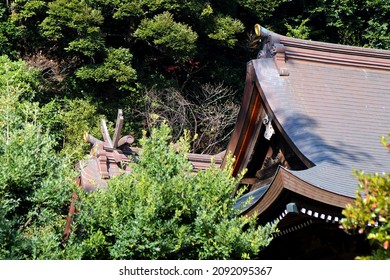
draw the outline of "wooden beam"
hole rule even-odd
[[[121,109],[119,109],[118,112],[116,124],[115,130],[112,143],[113,144],[113,148],[117,148],[119,139],[120,139],[121,132],[122,130],[124,117],[123,119],[123,113]]]
[[[239,182],[242,184],[247,184],[252,185],[260,181],[259,180],[258,178],[244,178]]]
[[[104,119],[102,119],[101,122],[101,130],[104,141],[105,142],[107,143],[110,148],[113,148],[113,146],[111,138],[108,131],[106,123]]]

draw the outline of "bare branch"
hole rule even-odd
[[[197,136],[192,143],[192,151],[198,153],[206,153],[210,154],[220,152],[225,149],[233,129],[239,109],[239,105],[233,102],[236,93],[232,89],[221,84],[214,85],[208,84],[204,84],[200,89],[184,93],[177,89],[171,88],[159,91],[153,89],[145,91],[144,112],[138,113],[146,120],[147,124],[151,124],[150,115],[155,114],[159,115],[160,119],[166,121],[173,130],[174,137],[174,141],[178,140],[182,133],[186,130]]]

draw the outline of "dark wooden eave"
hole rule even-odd
[[[242,214],[251,215],[255,213],[264,213],[268,209],[273,209],[273,211],[277,208],[276,203],[282,197],[284,192],[288,191],[290,198],[292,193],[299,195],[297,197],[301,196],[313,201],[332,207],[343,209],[347,204],[352,202],[353,198],[341,195],[321,189],[311,184],[304,181],[287,170],[287,169],[280,167],[273,178],[273,180],[264,195]],[[298,202],[305,199],[295,199],[286,201],[289,203],[296,202],[299,206],[305,208]],[[282,213],[285,209],[285,204],[278,210]]]

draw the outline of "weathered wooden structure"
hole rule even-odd
[[[358,183],[353,174],[353,168],[367,172],[390,172],[390,157],[380,143],[380,136],[390,134],[390,51],[363,48],[303,40],[286,37],[256,26],[258,35],[262,38],[263,46],[257,58],[248,63],[242,103],[233,134],[226,151],[235,155],[234,175],[247,168],[246,174],[239,187],[249,186],[247,193],[239,199],[237,207],[248,201],[241,213],[249,216],[257,211],[259,223],[278,222],[279,230],[270,246],[258,257],[276,259],[350,259],[368,252],[368,248],[362,236],[351,236],[344,233],[339,227],[342,211],[346,204],[354,201]],[[120,137],[123,118],[120,110],[113,140],[109,135],[103,120],[102,127],[103,141],[86,134],[85,139],[91,143],[90,159],[80,164],[80,184],[87,192],[98,187],[107,187],[107,179],[122,173],[131,172],[128,163],[138,155],[138,149],[130,147],[133,140],[131,136]],[[210,164],[212,156],[206,155],[189,154],[188,158],[192,163],[195,171],[207,168]],[[216,164],[223,166],[225,152],[214,156]]]
[[[101,129],[103,140],[100,140],[87,133],[84,133],[84,140],[90,143],[90,154],[88,158],[79,162],[77,166],[80,172],[80,185],[87,191],[92,191],[98,188],[107,188],[107,179],[111,178],[118,175],[131,172],[130,168],[128,163],[135,157],[137,156],[137,149],[131,148],[131,144],[134,142],[134,138],[130,135],[128,135],[121,137],[121,133],[124,119],[122,110],[118,110],[118,113],[115,130],[113,138],[110,137],[105,120],[101,119]]]
[[[114,134],[111,139],[105,120],[101,119],[101,129],[103,141],[87,133],[84,134],[84,140],[90,143],[90,152],[88,158],[79,162],[76,167],[80,171],[79,184],[85,191],[94,191],[98,188],[107,188],[107,180],[113,177],[121,174],[130,173],[131,169],[129,163],[135,160],[139,155],[139,148],[131,146],[134,142],[134,137],[130,135],[121,136],[124,118],[122,110],[119,108]],[[224,153],[213,155],[208,155],[188,153],[187,156],[193,167],[194,172],[208,168],[213,158],[215,166],[220,166],[223,159]]]
[[[390,129],[390,51],[354,47],[289,38],[256,26],[257,34],[262,37],[263,47],[257,58],[247,64],[246,81],[241,108],[228,149],[236,157],[234,175],[247,168],[247,172],[241,183],[249,186],[249,193],[241,198],[242,202],[250,197],[250,203],[242,210],[243,214],[259,213],[259,223],[278,222],[279,232],[269,248],[261,254],[263,258],[287,259],[352,258],[367,251],[361,236],[348,236],[338,228],[342,209],[355,198],[358,183],[353,174],[353,168],[367,172],[390,172],[390,157],[380,142],[380,136],[388,135]]]
[[[130,135],[121,136],[124,119],[122,110],[119,108],[114,134],[112,138],[109,134],[105,119],[101,119],[101,126],[102,140],[96,138],[88,133],[84,133],[84,140],[90,143],[90,149],[89,156],[85,159],[80,161],[76,164],[76,168],[79,172],[79,176],[76,180],[78,185],[84,190],[88,192],[108,188],[108,180],[113,177],[131,172],[130,162],[134,162],[139,155],[139,148],[131,146],[134,142],[134,137]],[[206,169],[210,166],[212,162],[216,166],[220,166],[224,156],[224,152],[216,155],[207,155],[188,153],[187,156],[193,167],[193,172]],[[77,198],[76,194],[73,194],[67,221],[64,232],[64,241],[68,238],[71,229],[72,217],[75,212],[75,202]]]

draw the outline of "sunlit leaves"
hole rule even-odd
[[[136,78],[136,72],[131,65],[133,56],[128,49],[122,48],[117,49],[113,48],[109,48],[107,52],[107,56],[102,64],[96,65],[85,66],[79,69],[76,74],[79,78],[86,79],[90,79],[94,80],[98,82],[102,82],[111,81],[119,83],[129,83],[133,82]]]
[[[68,46],[64,47],[69,51],[74,51],[79,52],[89,57],[91,57],[105,46],[99,26],[103,23],[103,19],[104,19],[99,10],[91,8],[85,1],[78,1],[56,0],[48,4],[47,16],[41,24],[43,31],[43,35],[52,40],[68,40]],[[68,34],[65,39],[64,34]]]
[[[109,180],[109,190],[89,194],[81,193],[79,204],[80,211],[77,218],[79,235],[74,238],[80,241],[83,258],[135,259],[236,259],[253,257],[270,242],[272,229],[269,225],[262,227],[256,226],[256,217],[240,217],[234,208],[235,199],[231,196],[238,179],[231,176],[232,159],[228,160],[227,168],[223,169],[214,166],[204,172],[192,173],[192,167],[184,154],[188,149],[188,134],[175,145],[171,143],[170,128],[164,123],[153,128],[150,137],[144,137],[141,142],[142,148],[137,162],[132,165],[132,173]],[[100,236],[95,243],[89,241],[96,238]]]
[[[139,38],[149,41],[164,52],[164,50],[168,51],[170,55],[172,55],[176,61],[185,61],[194,56],[194,52],[196,48],[195,42],[199,36],[194,32],[190,26],[175,21],[172,14],[168,12],[164,12],[164,13],[157,15],[152,19],[144,19],[139,26],[134,35]]]
[[[34,75],[35,71],[28,70],[23,62],[12,62],[5,57],[1,57],[2,63],[0,69],[0,86],[3,90],[0,94],[0,136],[0,218],[1,222],[0,239],[0,258],[4,259],[35,258],[57,258],[61,252],[60,244],[66,210],[69,206],[69,200],[73,186],[74,174],[68,161],[58,156],[54,150],[55,141],[41,121],[41,114],[39,104],[30,102],[31,95],[33,95],[35,84],[38,80]]]
[[[353,204],[347,205],[343,213],[345,217],[342,221],[342,225],[347,231],[358,232],[361,234],[365,234],[370,241],[373,249],[371,258],[378,259],[390,259],[390,253],[389,247],[390,237],[390,173],[385,173],[381,174],[377,173],[373,174],[367,174],[363,172],[356,172],[356,176],[359,181],[359,190],[357,193],[357,197]],[[383,141],[385,146],[387,146],[387,142],[390,138],[390,137]]]
[[[234,47],[237,41],[237,39],[236,35],[239,33],[243,32],[244,28],[244,25],[239,20],[231,18],[232,17],[223,16],[219,16],[215,18],[215,23],[214,30],[212,33],[208,34],[209,37],[215,40],[220,41],[221,44],[230,47]]]

